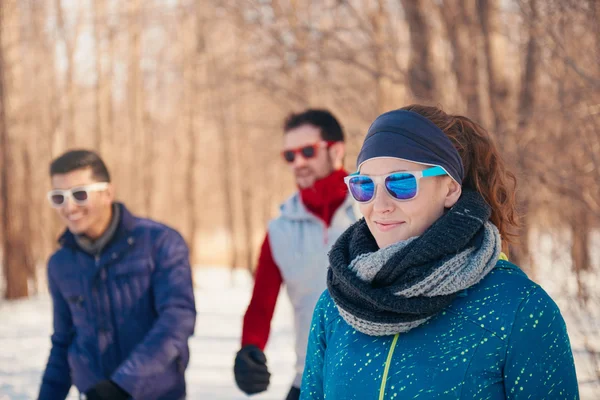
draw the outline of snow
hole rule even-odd
[[[239,346],[242,318],[250,297],[252,286],[251,279],[246,271],[204,267],[195,269],[196,296],[198,311],[196,332],[190,341],[192,359],[187,374],[189,400],[219,400],[248,399],[236,387],[233,377],[233,361]],[[47,294],[42,293],[26,300],[0,303],[0,400],[27,400],[36,398],[39,384],[49,351],[51,327],[51,303]],[[595,273],[584,277],[591,291],[591,298],[586,307],[580,305],[575,296],[574,277],[569,272],[570,264],[556,261],[559,257],[549,251],[536,253],[547,255],[537,261],[540,266],[537,272],[538,280],[558,304],[566,321],[574,353],[582,400],[595,400],[600,398],[600,382],[598,378],[600,366],[600,297],[597,289],[598,283],[599,257],[594,258]],[[274,317],[270,339],[266,351],[269,367],[272,374],[269,391],[251,398],[258,400],[283,400],[292,382],[294,361],[291,305],[282,289]],[[540,234],[538,246],[541,250],[549,239]],[[73,389],[68,399],[77,399],[77,393]],[[590,350],[597,352],[595,357],[590,354]]]
[[[198,311],[196,333],[190,340],[191,360],[186,375],[188,386],[188,399],[225,400],[248,399],[236,386],[233,377],[233,361],[236,353],[239,349],[242,317],[250,298],[252,286],[251,279],[246,271],[237,270],[233,273],[224,268],[198,268],[195,275],[197,307]],[[42,374],[49,352],[52,319],[51,314],[51,301],[45,293],[26,300],[0,303],[0,400],[25,400],[36,399]],[[269,368],[272,374],[269,391],[251,397],[256,400],[281,400],[285,398],[294,376],[294,361],[291,307],[286,295],[281,295],[275,312],[270,339],[266,349]],[[67,399],[78,399],[77,393],[74,388]]]

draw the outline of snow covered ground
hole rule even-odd
[[[189,400],[241,400],[247,398],[235,386],[232,372],[234,355],[238,349],[241,329],[241,319],[248,302],[252,285],[249,277],[245,271],[238,271],[232,275],[227,269],[201,268],[196,271],[196,295],[198,310],[196,334],[191,340],[191,365],[187,372]],[[41,294],[31,299],[9,303],[0,301],[0,400],[27,400],[36,398],[42,372],[48,355],[51,320],[50,310],[51,304],[46,294]],[[597,376],[598,358],[590,356],[589,350],[600,351],[600,306],[597,295],[593,295],[593,305],[584,313],[571,295],[570,284],[559,267],[543,271],[542,284],[557,301],[566,319],[575,355],[582,400],[600,400],[600,383]],[[273,382],[268,392],[251,398],[257,400],[283,400],[293,377],[292,367],[294,359],[292,344],[291,311],[287,296],[281,295],[273,323],[273,330],[266,350]],[[77,399],[76,392],[72,391],[69,399]],[[592,281],[591,288],[598,287]]]
[[[187,373],[189,400],[240,400],[249,398],[236,388],[233,376],[233,361],[239,346],[241,330],[241,320],[249,300],[252,284],[246,271],[238,271],[233,275],[226,269],[198,269],[195,279],[197,287],[196,296],[198,311],[196,334],[190,341],[191,361]],[[0,400],[25,400],[36,399],[42,372],[48,357],[51,328],[51,303],[48,295],[42,294],[28,300],[12,302],[0,302]],[[272,377],[269,392],[251,397],[255,400],[284,400],[294,375],[292,367],[294,363],[290,305],[286,296],[280,296],[273,322],[273,328],[266,353]],[[68,399],[78,399],[76,391],[72,390]]]

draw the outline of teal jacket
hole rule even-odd
[[[327,290],[323,293],[315,308],[308,345],[306,363],[301,390],[301,399],[379,400],[388,399],[579,399],[578,388],[572,352],[564,321],[557,306],[542,288],[533,282],[516,266],[506,261],[499,261],[495,269],[478,284],[462,292],[447,309],[418,328],[398,335],[378,337],[365,335],[355,330],[342,319]]]

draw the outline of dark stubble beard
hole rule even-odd
[[[302,178],[298,176],[297,172],[308,171],[315,177],[315,182],[328,176],[334,171],[334,163],[332,158],[328,151],[327,153],[327,167],[328,165],[327,172],[322,176],[318,176],[314,170],[314,169],[308,166],[302,168],[302,169],[295,171],[294,175],[295,175],[297,181]]]

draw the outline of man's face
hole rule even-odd
[[[298,186],[302,189],[313,186],[316,180],[324,178],[332,173],[334,169],[334,162],[332,158],[332,149],[328,148],[327,143],[322,139],[320,129],[310,124],[306,124],[287,131],[284,135],[283,151],[290,150],[297,150],[307,146],[317,145],[314,156],[310,157],[303,156],[302,152],[296,151],[294,161],[289,163],[296,180]]]
[[[74,234],[87,236],[93,240],[101,236],[111,215],[114,196],[112,186],[109,184],[105,189],[99,190],[87,190],[87,198],[84,202],[85,204],[76,204],[72,197],[67,195],[62,206],[55,208],[59,216],[64,222],[69,230]],[[72,171],[65,174],[56,174],[51,177],[51,181],[53,190],[59,189],[64,190],[79,188],[83,189],[98,182],[93,176],[91,168],[85,168]]]

